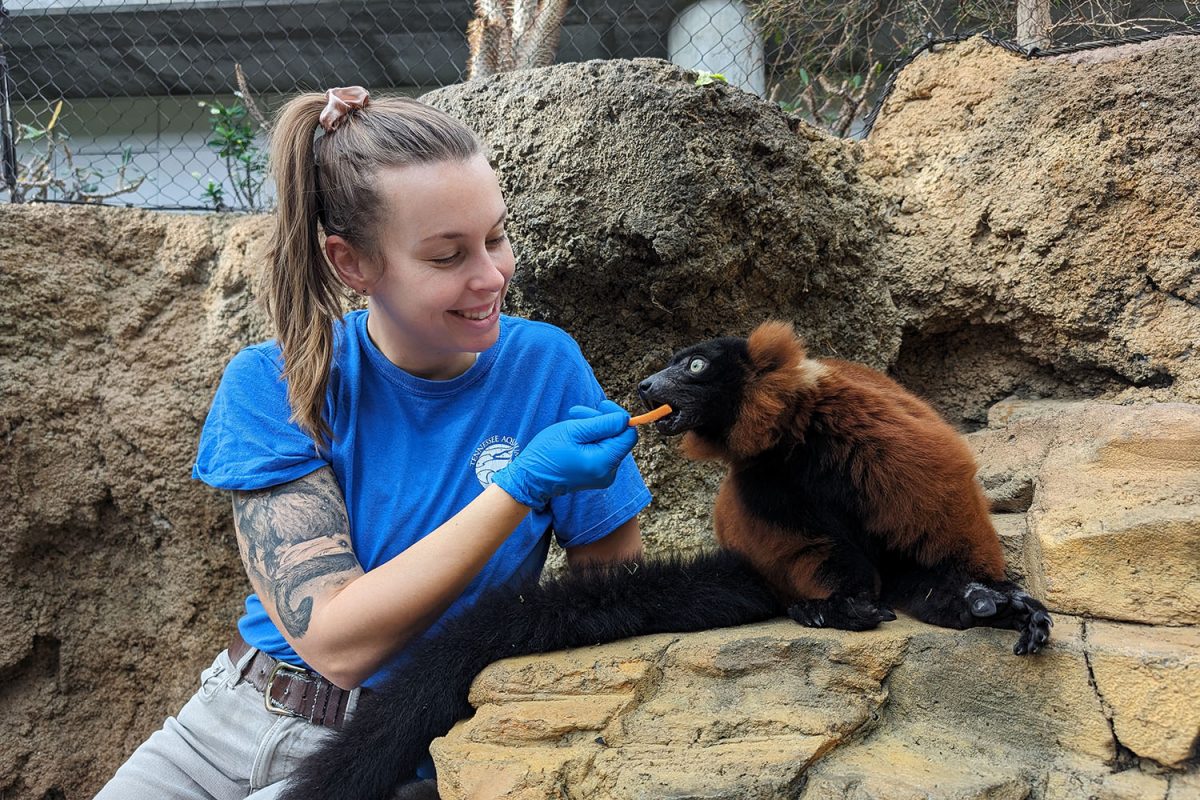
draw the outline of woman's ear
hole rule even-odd
[[[327,258],[343,283],[352,290],[362,295],[368,295],[375,280],[377,272],[362,255],[361,250],[341,235],[331,234],[326,237],[324,247]]]

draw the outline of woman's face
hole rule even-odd
[[[465,371],[474,361],[474,355],[493,345],[498,338],[500,309],[516,263],[505,230],[506,209],[496,176],[482,154],[463,162],[445,162],[388,169],[379,173],[378,195],[386,205],[376,233],[380,260],[369,288],[368,333],[389,360],[412,374],[431,379],[448,379]]]

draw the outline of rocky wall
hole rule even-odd
[[[266,334],[247,290],[247,246],[261,239],[262,219],[164,215],[120,209],[25,206],[0,209],[0,499],[0,700],[0,796],[18,798],[89,798],[123,758],[194,690],[195,680],[226,638],[248,585],[239,565],[226,499],[189,479],[196,440],[224,362],[246,341]]]

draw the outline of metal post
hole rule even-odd
[[[8,63],[3,50],[3,34],[8,22],[9,16],[2,0],[0,0],[0,152],[2,177],[4,184],[9,189],[9,202],[20,202],[17,186],[18,171],[15,147],[15,127],[11,110],[11,86]]]
[[[0,139],[3,181],[9,192],[9,202],[16,202],[20,200],[17,187],[17,162],[15,148],[15,131],[12,118],[10,102],[10,84],[6,57],[0,52]]]

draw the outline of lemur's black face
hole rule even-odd
[[[645,379],[639,386],[639,395],[648,408],[653,409],[665,403],[673,408],[672,414],[654,423],[657,430],[664,435],[675,435],[691,431],[716,441],[722,441],[735,422],[741,402],[744,386],[751,367],[746,339],[724,337],[703,342],[679,351],[672,357],[667,367]]]

